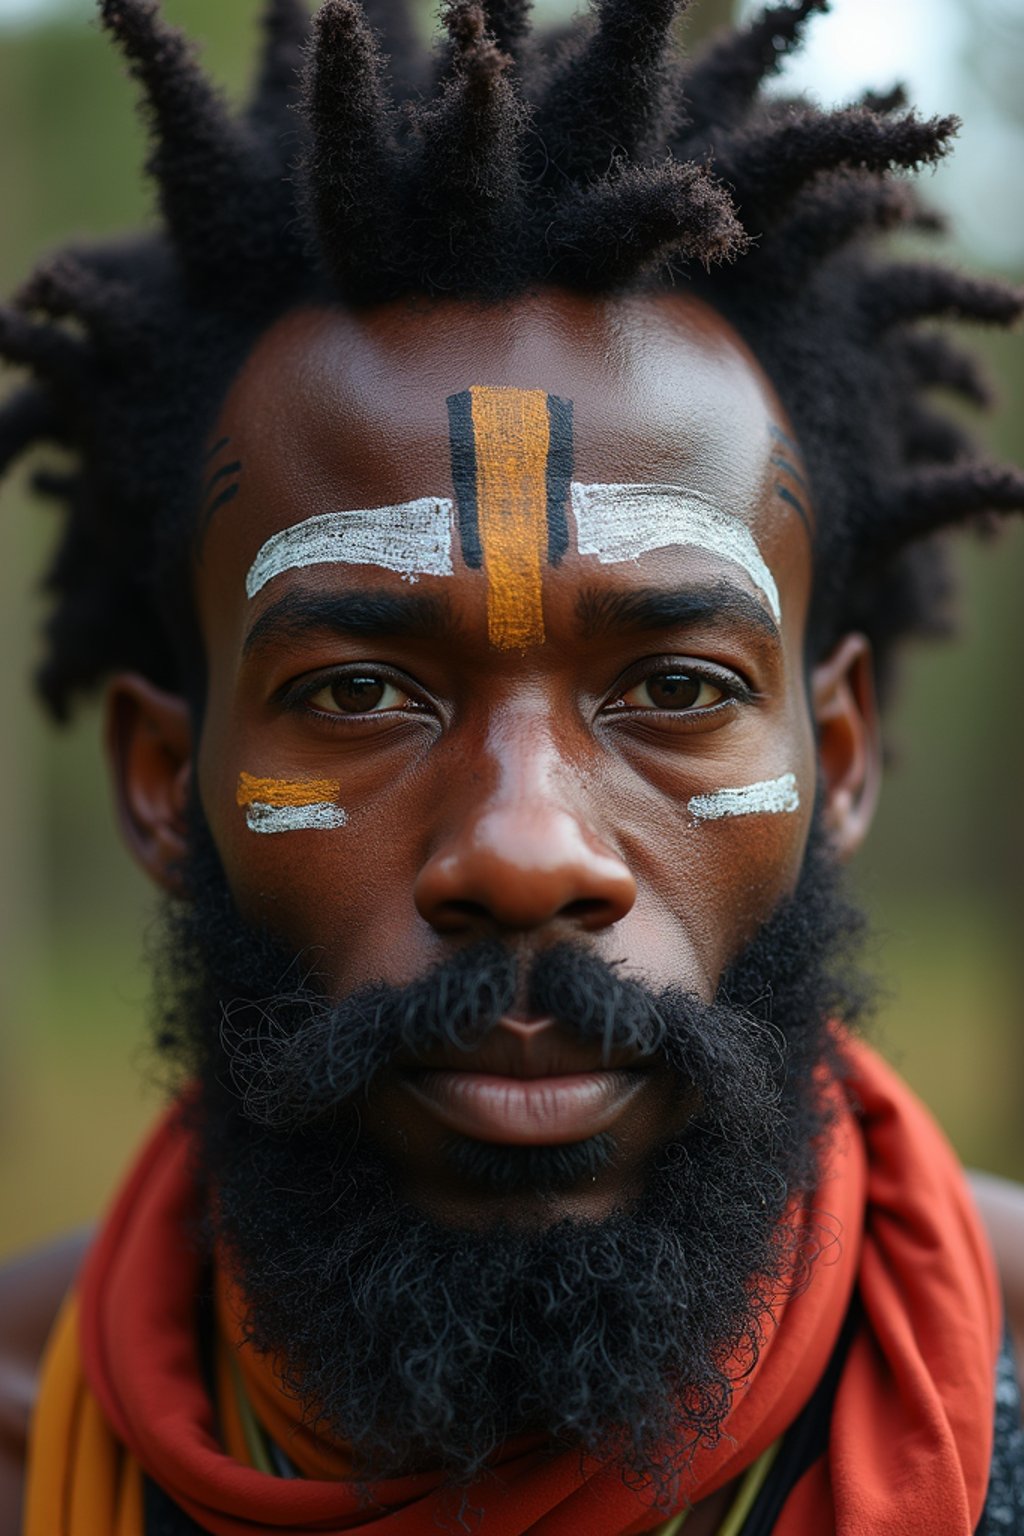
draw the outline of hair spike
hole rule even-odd
[[[830,0],[801,0],[795,4],[769,6],[744,27],[713,40],[693,66],[685,84],[690,121],[697,130],[713,126],[731,126],[744,116],[767,78],[778,71],[787,56],[801,40],[805,26],[812,15],[829,10]]]
[[[553,67],[543,101],[538,110],[538,139],[544,145],[547,180],[585,182],[606,174],[618,156],[641,162],[663,157],[678,116],[678,92],[669,87],[677,81],[666,57],[666,45],[673,22],[692,0],[593,0],[597,22],[575,47],[566,48]]]
[[[222,98],[196,62],[194,51],[180,31],[164,22],[154,0],[100,0],[101,21],[116,39],[143,89],[153,146],[148,164],[159,188],[161,206],[185,272],[202,290],[215,292],[219,302],[246,302],[255,273],[261,285],[273,286],[287,242],[258,239],[263,229],[272,227],[272,220],[261,218],[260,204],[279,198],[275,176],[270,187],[253,139],[229,115]],[[225,266],[234,265],[233,281],[225,284]]]
[[[952,419],[918,402],[905,404],[902,414],[901,433],[906,460],[913,464],[950,464],[966,459],[972,451],[973,443],[968,433]]]
[[[791,294],[803,288],[810,274],[823,266],[832,255],[855,241],[863,241],[867,236],[906,226],[917,227],[923,216],[913,189],[908,183],[881,180],[877,175],[859,171],[839,170],[796,195],[786,218],[776,228],[768,252],[756,254],[751,264],[751,281],[763,283],[766,269],[771,272],[771,281]]]
[[[749,241],[724,190],[703,165],[671,163],[655,168],[617,164],[605,178],[583,190],[561,207],[548,233],[554,266],[552,275],[580,287],[617,287],[631,281],[640,271],[670,261],[696,260],[705,267],[740,256]]]
[[[477,274],[481,292],[487,289],[486,269],[495,267],[495,251],[509,245],[509,225],[518,223],[511,211],[521,202],[523,187],[519,152],[527,116],[525,105],[509,77],[510,60],[488,34],[483,6],[475,0],[449,0],[442,13],[451,41],[451,77],[442,85],[439,97],[422,108],[416,116],[423,208],[444,209],[442,228],[438,231],[435,285],[441,292],[458,283],[461,274]]]
[[[909,104],[908,92],[902,83],[896,83],[887,91],[877,91],[869,89],[861,93],[857,104],[867,110],[880,115],[888,115],[907,108]]]
[[[922,262],[888,263],[865,274],[860,291],[861,306],[873,329],[878,332],[926,318],[946,317],[1003,326],[1013,323],[1024,311],[1024,289],[993,279],[970,277],[949,269]]]
[[[901,338],[902,351],[916,383],[923,388],[944,388],[983,410],[993,403],[992,389],[979,360],[936,332],[911,332]]]
[[[56,320],[70,319],[84,326],[96,350],[134,357],[136,362],[146,355],[144,330],[139,324],[127,285],[114,279],[100,277],[78,254],[68,251],[57,255],[39,267],[18,294],[18,305],[26,311],[35,311]],[[155,361],[151,347],[147,358]]]
[[[66,426],[51,396],[45,389],[34,384],[20,389],[0,405],[0,474],[31,445],[43,441],[66,442]]]
[[[917,469],[897,484],[891,516],[876,532],[872,542],[877,553],[886,553],[916,539],[928,536],[943,528],[980,518],[989,513],[1024,514],[1024,472],[1014,467],[973,462]]]
[[[248,121],[267,130],[272,143],[275,129],[283,133],[289,110],[301,99],[301,74],[305,51],[311,31],[311,20],[306,0],[265,0],[261,21],[262,41],[259,70],[247,111]]]
[[[857,107],[825,114],[815,109],[786,106],[780,119],[736,132],[721,141],[716,152],[720,174],[734,187],[747,227],[766,228],[778,223],[779,215],[799,190],[824,172],[845,168],[884,173],[896,168],[917,170],[924,164],[932,164],[948,152],[949,140],[960,124],[953,116],[922,121],[914,112],[894,120]]]
[[[314,45],[305,76],[304,99],[314,135],[305,168],[310,220],[317,243],[343,293],[369,298],[387,265],[386,254],[391,243],[394,214],[396,155],[393,130],[395,110],[386,85],[386,71],[382,53],[357,0],[326,0],[314,19]]]
[[[484,0],[485,11],[488,29],[498,48],[511,59],[520,62],[531,34],[531,14],[534,0]]]
[[[90,356],[88,347],[82,340],[61,326],[33,321],[20,311],[7,306],[0,306],[0,354],[9,361],[30,366],[37,376],[59,387],[79,383],[88,370]]]

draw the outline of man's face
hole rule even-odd
[[[310,958],[338,998],[374,981],[403,986],[480,939],[502,939],[525,961],[566,940],[656,987],[675,986],[710,1001],[724,969],[796,884],[815,799],[815,754],[801,649],[811,580],[809,503],[791,430],[768,382],[728,325],[694,300],[671,294],[595,301],[547,293],[497,308],[402,304],[360,315],[321,310],[290,314],[261,340],[230,392],[211,440],[209,523],[197,576],[197,601],[210,675],[197,775],[202,806],[240,912]],[[394,1167],[406,1197],[444,1219],[476,1222],[484,1196],[443,1155],[454,1132],[497,1145],[553,1145],[610,1132],[617,1156],[545,1213],[601,1217],[637,1188],[652,1151],[682,1129],[693,1108],[667,1068],[603,1059],[519,998],[483,1047],[395,1064],[374,1083],[361,1125]],[[509,1195],[505,1216],[530,1215],[531,1198]]]

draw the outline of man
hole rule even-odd
[[[80,690],[106,682],[112,769],[127,843],[170,900],[159,982],[161,1043],[181,1088],[95,1239],[49,1337],[33,1419],[23,1528],[43,1532],[638,1532],[1011,1531],[1024,1517],[1019,1406],[995,1268],[960,1171],[925,1112],[853,1032],[865,991],[854,970],[860,924],[837,873],[869,827],[880,777],[876,700],[901,639],[936,626],[946,585],[933,533],[979,514],[1020,510],[1024,476],[972,460],[968,436],[923,398],[934,385],[979,398],[974,365],[920,319],[948,313],[1007,323],[1022,305],[1007,289],[871,254],[873,233],[928,222],[894,171],[941,155],[953,127],[876,99],[838,114],[763,100],[759,86],[817,4],[777,7],[685,69],[670,45],[671,0],[610,0],[557,44],[532,35],[520,0],[447,5],[448,42],[432,77],[387,23],[399,109],[378,42],[357,0],[328,0],[316,17],[298,116],[291,97],[307,22],[292,0],[272,0],[261,83],[242,121],[233,121],[149,0],[103,0],[102,14],[146,90],[166,233],[48,262],[3,319],[0,348],[33,375],[0,420],[6,459],[41,438],[71,447],[77,467],[55,489],[69,507],[40,688],[58,718]],[[30,1371],[63,1285],[44,1261],[7,1283],[7,1355]]]

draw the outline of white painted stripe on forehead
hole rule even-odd
[[[688,809],[697,821],[753,814],[788,814],[799,810],[800,800],[794,773],[787,773],[777,778],[693,797],[688,801]]]
[[[425,497],[402,504],[318,515],[274,534],[263,544],[247,574],[246,591],[250,600],[273,578],[287,570],[325,563],[373,565],[413,577],[421,575],[449,576],[453,571],[451,555],[453,504],[448,498]]]
[[[778,624],[782,621],[777,585],[748,527],[739,519],[720,510],[697,493],[678,486],[659,484],[581,484],[572,482],[572,499],[580,554],[596,555],[603,564],[630,561],[649,551],[673,546],[690,545],[704,548],[743,568],[766,600]]]
[[[347,814],[343,808],[332,802],[316,802],[304,805],[285,805],[277,806],[259,802],[252,802],[246,808],[247,827],[254,832],[270,834],[300,830],[331,830],[344,827],[348,820]]]

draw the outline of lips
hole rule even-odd
[[[634,1070],[594,1070],[563,1075],[522,1078],[464,1069],[460,1070],[429,1070],[407,1073],[403,1079],[408,1092],[449,1131],[479,1140],[510,1145],[553,1145],[584,1140],[610,1128],[645,1084],[645,1074]]]

